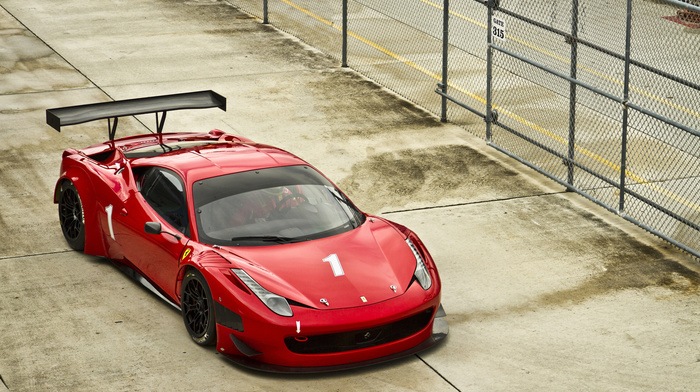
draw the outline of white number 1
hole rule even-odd
[[[109,233],[110,231],[110,237],[114,240],[115,240],[115,236],[114,235],[112,219],[113,207],[114,206],[110,205],[105,208],[105,210],[107,214]]]
[[[344,272],[337,254],[332,254],[322,260],[325,262],[329,262],[332,268],[335,277],[342,276],[344,275]]]

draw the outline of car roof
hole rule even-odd
[[[160,166],[176,170],[182,174],[188,184],[202,179],[239,172],[272,167],[306,164],[306,162],[292,154],[277,147],[256,143],[244,138],[217,131],[206,133],[170,133],[141,135],[118,139],[89,147],[82,150],[87,156],[119,148],[130,161],[133,168],[145,166]],[[160,145],[165,145],[161,152],[139,156],[138,151],[148,149],[161,150]],[[176,145],[181,148],[170,151],[167,146]]]
[[[154,157],[133,159],[132,163],[133,167],[144,165],[153,165],[173,168],[182,173],[188,183],[195,182],[202,179],[228,174],[272,167],[306,164],[306,162],[287,152],[278,148],[266,145],[246,142],[228,142],[188,148],[164,154]]]

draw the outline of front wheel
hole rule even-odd
[[[59,219],[64,237],[71,248],[75,250],[82,251],[85,246],[85,227],[82,203],[76,188],[71,182],[64,182],[61,186],[61,190],[58,201]]]
[[[203,346],[208,346],[216,344],[216,329],[214,305],[210,290],[206,281],[200,272],[196,270],[191,270],[185,276],[182,284],[181,299],[181,309],[183,318],[187,331],[196,343]]]

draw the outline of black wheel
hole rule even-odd
[[[71,182],[64,182],[61,187],[58,204],[59,216],[60,223],[64,237],[71,248],[75,250],[82,251],[85,245],[85,227],[82,203],[77,190]]]
[[[182,284],[181,299],[181,309],[183,318],[187,331],[195,342],[200,345],[207,346],[216,344],[216,329],[214,303],[208,285],[206,281],[199,271],[191,270],[185,276]]]

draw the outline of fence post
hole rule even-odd
[[[625,62],[624,79],[623,102],[622,132],[621,151],[620,178],[620,193],[619,212],[623,213],[625,206],[626,174],[627,156],[628,119],[629,109],[627,105],[629,98],[630,70],[630,60],[632,12],[632,0],[627,0],[626,40],[625,45]]]
[[[576,140],[575,136],[576,126],[576,106],[577,84],[570,81],[570,92],[569,129],[568,154],[569,162],[567,162],[568,175],[567,180],[568,184],[574,187],[574,174],[575,148]],[[571,46],[570,63],[570,77],[577,80],[577,47],[579,16],[579,0],[572,0],[572,16],[571,35],[568,39]]]
[[[269,24],[268,15],[268,0],[263,0],[263,24]]]
[[[449,40],[449,0],[444,0],[443,9],[443,37],[442,72],[442,80],[440,86],[439,86],[444,94],[447,94],[448,82],[448,62]],[[441,104],[441,122],[447,122],[447,99],[445,95],[442,95]]]
[[[347,60],[347,53],[348,31],[347,32],[348,24],[348,0],[343,0],[342,5],[342,62],[341,67],[348,67]]]
[[[494,114],[492,108],[492,64],[493,60],[492,35],[493,24],[492,26],[493,11],[497,6],[498,0],[488,0],[486,4],[488,8],[487,13],[487,55],[486,96],[486,114],[485,118],[486,126],[486,141],[490,143],[492,138],[492,123]]]

